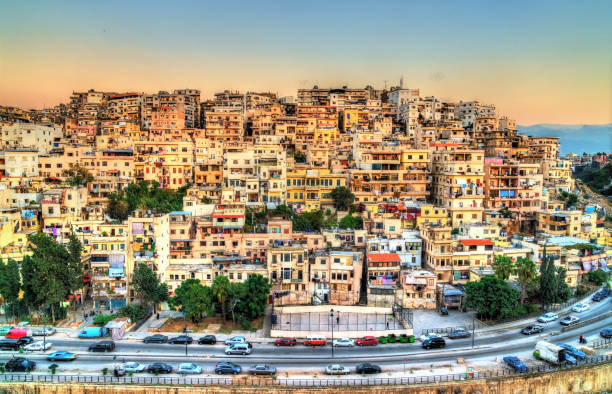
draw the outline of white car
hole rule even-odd
[[[240,343],[246,343],[247,341],[245,337],[243,336],[232,336],[234,337],[227,338],[225,341],[225,345],[232,345]]]
[[[122,364],[122,368],[127,372],[131,372],[136,373],[142,372],[145,370],[146,366],[145,364],[140,364],[136,362],[129,362]]]
[[[52,343],[48,342],[43,343],[43,341],[38,341],[26,345],[22,348],[26,351],[44,351],[48,350],[52,347]]]
[[[339,339],[335,339],[332,344],[334,345],[332,346],[343,347],[351,347],[355,346],[355,342],[353,339],[347,338],[341,338]]]
[[[575,305],[571,308],[571,310],[578,313],[583,312],[589,309],[590,307],[590,305],[588,304],[580,303]]]
[[[42,328],[36,328],[32,329],[32,335],[35,336],[48,336],[52,335],[56,333],[56,329],[52,327],[46,327]]]
[[[349,368],[345,366],[336,364],[332,365],[328,365],[326,368],[326,373],[330,375],[342,375],[349,374],[350,372]]]
[[[201,374],[202,372],[202,367],[192,363],[181,363],[179,366],[177,373],[182,374]]]
[[[554,313],[550,312],[548,312],[543,315],[539,317],[538,317],[537,321],[540,322],[545,323],[554,321],[558,319],[558,315]]]

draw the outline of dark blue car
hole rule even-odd
[[[512,356],[508,356],[503,358],[503,361],[517,372],[525,372],[527,371],[527,367],[523,364],[521,360],[516,357]]]
[[[566,350],[566,354],[567,354],[575,358],[580,360],[584,360],[586,358],[586,354],[583,352],[570,345],[561,343],[563,344],[558,344],[558,345]]]

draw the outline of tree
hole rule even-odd
[[[521,291],[520,304],[522,305],[527,295],[528,287],[534,287],[537,276],[537,268],[534,262],[527,258],[521,256],[517,261],[514,267],[515,269],[515,273],[521,286]]]
[[[248,298],[250,297],[247,286],[243,283],[238,282],[236,283],[230,283],[229,299],[230,309],[232,316],[232,321],[235,323],[236,320],[235,317],[238,307],[238,305]]]
[[[248,277],[244,284],[248,296],[240,298],[240,302],[236,306],[236,312],[247,319],[252,320],[264,315],[265,308],[268,303],[268,299],[272,285],[268,283],[268,279],[259,274],[255,274]]]
[[[348,214],[341,219],[340,223],[340,227],[343,228],[358,229],[362,229],[363,227],[363,222],[361,216],[354,216],[350,214]]]
[[[212,290],[214,296],[221,305],[223,319],[227,318],[226,317],[226,302],[229,296],[230,292],[230,283],[228,279],[222,275],[216,276],[213,281]]]
[[[124,221],[129,217],[130,213],[129,207],[127,203],[121,197],[121,196],[115,193],[109,194],[109,201],[107,207],[107,212],[108,216],[112,218],[120,221]]]
[[[82,244],[74,233],[72,233],[67,247],[70,258],[66,262],[64,283],[69,292],[71,293],[83,287],[83,279],[84,275],[82,261]]]
[[[32,309],[37,309],[40,305],[39,301],[40,297],[39,293],[40,289],[38,285],[38,278],[39,272],[37,271],[35,263],[31,256],[27,255],[23,258],[21,266],[22,287],[23,293],[23,299],[30,313]]]
[[[497,255],[494,259],[492,266],[495,272],[495,275],[500,279],[505,281],[508,280],[514,269],[514,265],[510,257],[505,256],[501,255]]]
[[[467,305],[476,309],[479,315],[489,319],[493,319],[497,320],[513,316],[518,308],[518,302],[520,295],[519,291],[513,288],[505,281],[493,275],[488,275],[483,277],[478,282],[469,282],[465,285],[466,301]]]
[[[598,269],[594,271],[589,271],[587,275],[587,280],[592,283],[593,283],[598,286],[599,286],[606,282],[607,278],[605,273],[600,269]]]
[[[201,318],[203,314],[211,310],[212,306],[212,292],[210,288],[202,285],[198,279],[186,279],[175,291],[175,296],[169,299],[169,304],[172,308],[176,308],[185,313],[187,317],[193,321],[197,321]]]
[[[167,285],[160,282],[157,276],[144,262],[139,263],[134,271],[133,276],[132,285],[135,291],[145,303],[153,302],[154,313],[156,310],[156,304],[164,301],[168,299],[168,292]]]
[[[307,162],[307,158],[305,154],[302,152],[298,150],[294,151],[294,159],[296,163],[305,163]]]
[[[336,188],[331,191],[330,195],[334,202],[334,206],[335,206],[337,210],[345,211],[349,209],[352,204],[353,204],[355,196],[348,188],[342,186]]]
[[[554,303],[555,297],[554,263],[553,263],[552,259],[549,259],[546,253],[546,249],[544,246],[540,268],[539,288],[539,292],[541,303],[545,306]]]
[[[556,285],[555,302],[560,303],[565,302],[569,299],[570,295],[570,290],[568,285],[566,282],[566,272],[565,268],[561,267],[556,267],[556,275],[555,279]]]
[[[8,323],[8,305],[17,302],[19,298],[20,287],[20,277],[19,268],[17,262],[12,259],[9,259],[5,265],[0,259],[0,295],[2,296],[5,307],[5,318]]]
[[[72,168],[64,170],[62,174],[66,178],[66,182],[71,186],[86,186],[88,183],[93,181],[93,177],[89,171],[77,164],[72,167]]]

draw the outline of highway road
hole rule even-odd
[[[59,363],[60,371],[77,373],[98,372],[105,367],[111,368],[117,363],[125,361],[135,361],[146,364],[153,362],[166,362],[175,366],[182,362],[193,362],[203,366],[205,373],[210,373],[218,361],[229,360],[245,367],[258,363],[266,363],[278,367],[279,372],[320,371],[329,363],[340,363],[353,366],[363,362],[369,362],[379,364],[386,370],[396,370],[404,365],[416,367],[436,363],[454,363],[459,358],[464,358],[467,362],[486,359],[490,360],[507,355],[530,354],[538,340],[544,339],[557,343],[563,342],[577,345],[577,339],[581,334],[592,340],[599,338],[599,331],[606,327],[612,327],[612,316],[593,323],[587,327],[576,327],[560,333],[561,326],[558,321],[545,324],[544,333],[527,336],[520,334],[520,326],[476,334],[473,350],[471,338],[454,340],[446,339],[447,346],[443,349],[424,350],[418,340],[412,344],[390,344],[371,347],[334,348],[334,358],[331,357],[331,346],[313,348],[299,345],[292,347],[277,347],[271,344],[254,344],[251,355],[243,356],[228,356],[224,354],[225,345],[219,343],[215,345],[203,345],[193,344],[188,346],[188,356],[185,356],[185,345],[147,344],[133,340],[116,341],[116,350],[110,353],[89,353],[86,348],[96,340],[86,340],[56,337],[48,337],[48,341],[53,342],[53,350],[63,350],[72,351],[78,354],[78,359],[71,362]],[[591,309],[576,315],[585,320],[595,317],[609,311],[612,304],[612,298],[607,298],[604,302],[592,303]],[[49,364],[42,353],[34,353],[26,355],[39,363],[38,371],[46,371]],[[10,358],[14,352],[0,352],[0,362]]]

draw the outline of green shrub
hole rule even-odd
[[[118,316],[130,318],[132,322],[136,322],[146,317],[147,316],[147,312],[146,308],[139,304],[132,303],[120,308],[118,312]]]
[[[251,322],[248,320],[241,320],[239,324],[243,330],[250,330],[251,328]]]
[[[93,322],[95,325],[102,326],[106,325],[107,323],[115,318],[115,314],[111,315],[97,314],[94,318]]]
[[[107,369],[106,367],[102,369],[102,373],[104,377],[105,376],[108,374],[108,367]]]
[[[55,373],[56,375],[56,370],[58,367],[58,365],[54,363],[50,365],[49,364],[48,368],[54,376]]]
[[[534,304],[528,304],[526,305],[527,311],[527,313],[535,313],[540,311],[540,307],[538,305]]]

